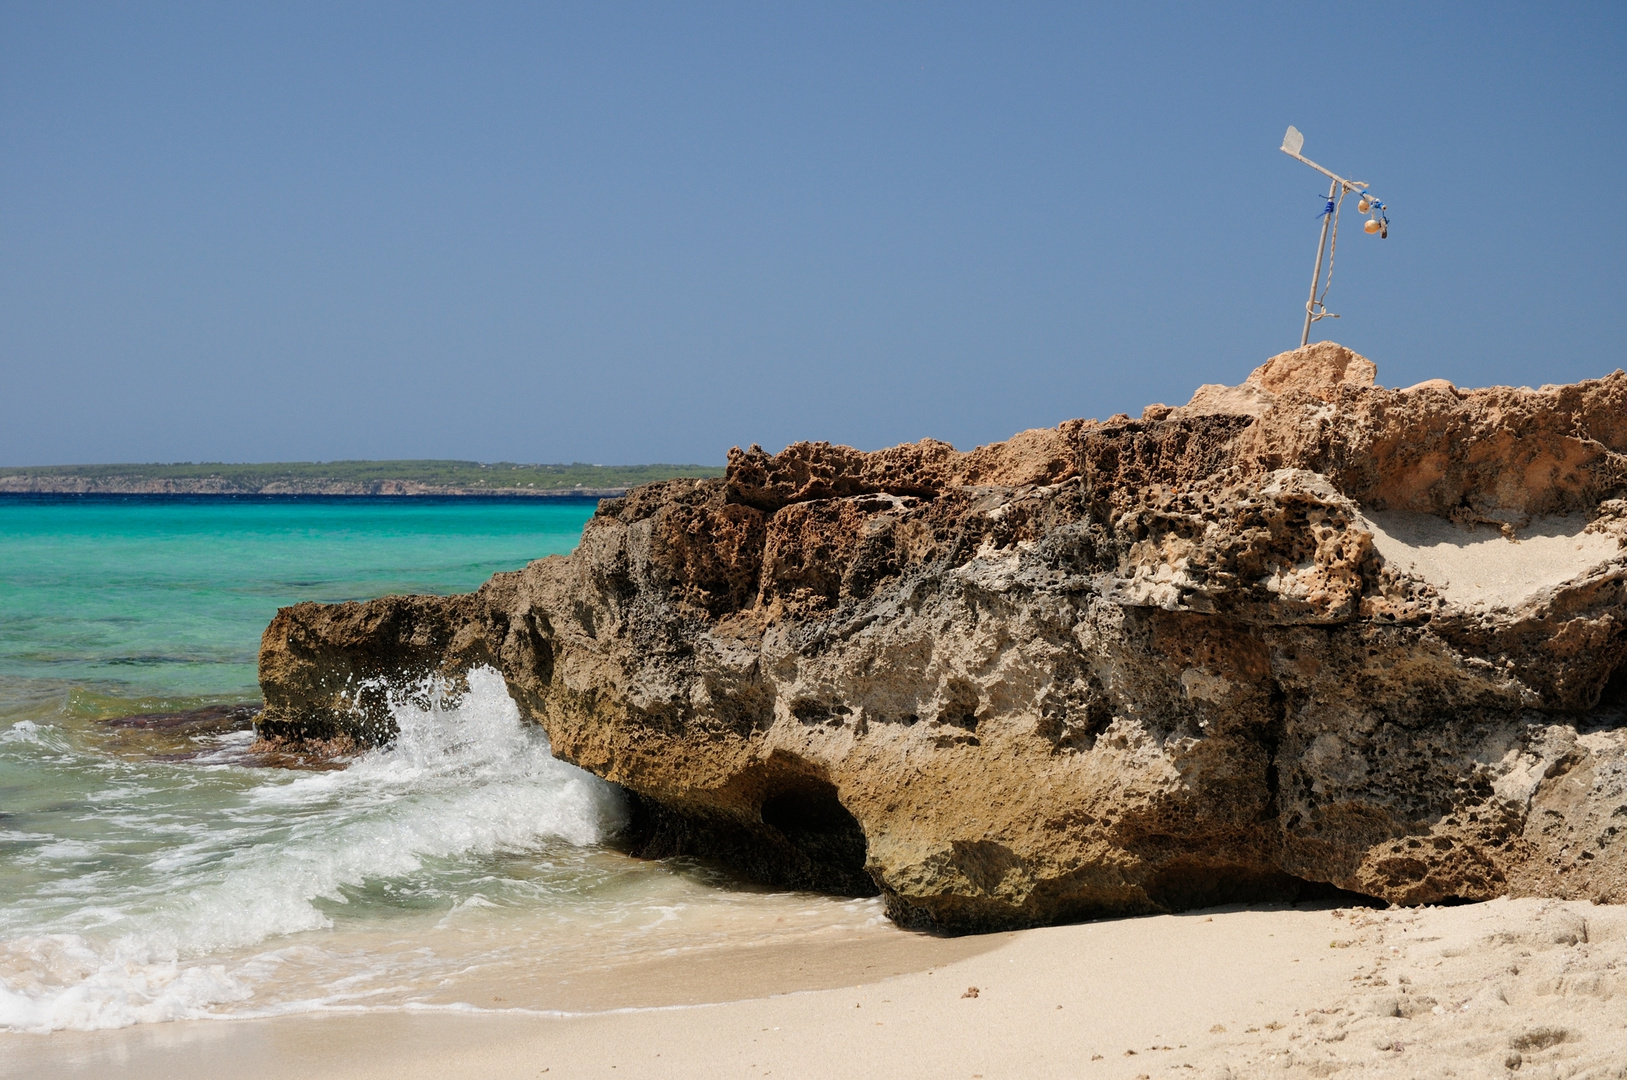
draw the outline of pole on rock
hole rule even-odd
[[[1387,238],[1389,222],[1386,205],[1369,192],[1367,183],[1347,180],[1301,155],[1304,139],[1296,127],[1289,125],[1280,150],[1330,178],[1330,186],[1322,214],[1322,226],[1309,297],[1306,303],[1301,346],[1307,345],[1312,324],[1322,318],[1339,316],[1326,310],[1324,301],[1331,284],[1338,231],[1338,218],[1344,197],[1351,192],[1361,192],[1357,210],[1370,216],[1364,227],[1365,232]],[[1324,282],[1322,274],[1324,256],[1327,262],[1327,275]]]
[[[1322,227],[1309,295],[1306,305],[1306,311],[1301,343],[1301,348],[1307,344],[1312,324],[1318,316],[1313,314],[1317,305],[1317,293],[1330,226],[1337,208],[1335,200],[1337,181],[1330,184],[1327,207],[1322,216]]]

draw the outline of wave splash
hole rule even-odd
[[[17,1032],[99,1028],[220,1015],[219,1007],[254,999],[257,985],[284,963],[278,952],[250,954],[269,939],[332,928],[348,904],[380,910],[409,892],[409,904],[443,909],[457,898],[435,889],[435,879],[493,855],[597,844],[625,825],[627,807],[615,786],[552,757],[544,733],[522,721],[497,671],[472,671],[467,693],[454,702],[439,684],[425,684],[391,697],[399,735],[391,745],[364,753],[344,770],[303,774],[202,765],[178,766],[140,778],[134,795],[147,795],[166,781],[196,787],[198,774],[216,773],[201,797],[129,799],[102,800],[109,832],[122,834],[103,843],[46,838],[21,861],[44,860],[67,852],[78,860],[76,876],[54,878],[51,899],[16,905],[0,927],[0,1026]],[[132,830],[142,833],[151,853],[136,866],[114,855]]]

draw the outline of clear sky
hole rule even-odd
[[[965,448],[1032,427],[1185,400],[1200,382],[1238,382],[1266,356],[1297,345],[1325,182],[1276,150],[1289,122],[1306,133],[1305,155],[1374,187],[1391,205],[1391,238],[1366,237],[1348,203],[1327,319],[1316,330],[1373,358],[1386,386],[1442,376],[1462,385],[1572,381],[1627,366],[1622,323],[1627,238],[1627,4],[767,4],[37,4],[0,1],[0,464],[417,457],[600,462],[721,462],[728,446],[822,438],[872,448],[931,435]]]

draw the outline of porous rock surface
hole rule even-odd
[[[965,453],[932,439],[871,453],[823,443],[731,451],[726,478],[653,484],[601,504],[576,551],[497,576],[474,594],[283,608],[264,635],[261,732],[276,739],[389,738],[381,681],[497,667],[523,712],[545,727],[557,755],[625,786],[638,806],[630,845],[640,853],[714,856],[770,883],[882,896],[902,925],[962,932],[1342,888],[1404,905],[1515,894],[1627,901],[1627,634],[1622,543],[1627,517],[1627,374],[1565,386],[1460,390],[1439,379],[1404,390],[1376,387],[1371,362],[1329,342],[1273,357],[1239,387],[1203,386],[1188,405],[1034,431]]]

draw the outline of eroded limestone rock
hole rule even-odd
[[[1150,406],[1141,420],[1075,421],[965,453],[931,440],[872,453],[821,443],[732,451],[725,479],[658,483],[602,503],[576,552],[498,576],[474,595],[283,609],[261,648],[262,731],[280,736],[388,738],[377,678],[497,666],[525,714],[546,727],[557,755],[626,786],[641,807],[632,843],[645,854],[707,853],[775,883],[853,893],[880,891],[898,922],[957,932],[1292,894],[1318,883],[1406,904],[1517,893],[1627,900],[1627,725],[1623,724],[1627,375],[1538,390],[1461,390],[1438,380],[1401,391],[1378,387],[1368,360],[1326,342],[1272,358],[1239,387],[1204,387],[1183,407]]]

